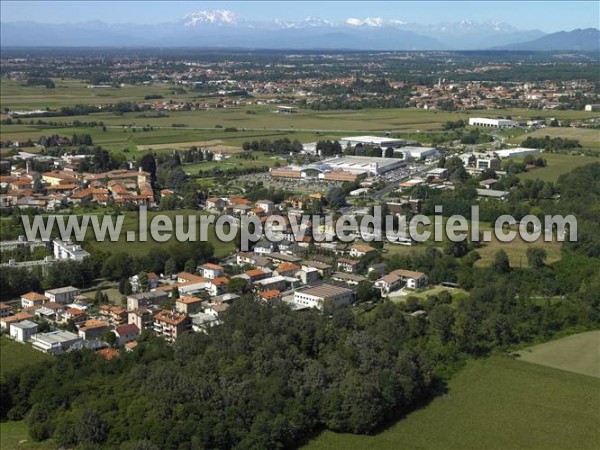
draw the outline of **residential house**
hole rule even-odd
[[[274,272],[275,275],[278,275],[292,277],[296,275],[296,273],[302,269],[303,268],[299,265],[291,263],[281,263]]]
[[[128,312],[128,324],[132,324],[136,325],[139,330],[142,331],[146,329],[153,329],[154,319],[152,313],[149,309],[143,308],[139,308]]]
[[[127,311],[121,307],[110,305],[100,305],[99,310],[100,315],[107,319],[111,322],[117,325],[123,324],[127,322]]]
[[[0,303],[0,318],[3,318],[12,315],[12,311],[13,311],[12,307],[4,303]]]
[[[10,324],[10,336],[18,342],[25,342],[30,340],[33,335],[37,333],[38,328],[37,324],[33,322],[28,320]]]
[[[312,268],[316,269],[321,277],[325,277],[330,276],[333,272],[333,267],[329,264],[320,261],[316,261],[310,260],[312,261],[302,261],[302,269],[305,270]]]
[[[87,314],[85,311],[78,308],[67,308],[62,315],[62,320],[65,322],[71,322],[77,325],[83,324],[87,319]]]
[[[117,326],[113,331],[117,339],[117,345],[122,346],[129,342],[136,341],[139,337],[140,333],[140,329],[136,325],[132,323],[133,324],[126,324]]]
[[[156,291],[134,294],[127,296],[127,310],[130,311],[136,310],[140,308],[145,307],[157,305],[161,305],[167,302],[169,297],[168,293],[162,291],[156,290]]]
[[[367,245],[356,243],[352,244],[349,251],[349,255],[354,258],[360,258],[366,255],[376,251],[375,249]]]
[[[206,209],[214,211],[221,211],[227,206],[227,202],[226,202],[222,199],[218,197],[211,197],[206,200]]]
[[[271,290],[264,291],[258,294],[259,299],[268,304],[277,305],[275,304],[280,304],[282,300],[281,292],[280,291],[275,289],[271,289]]]
[[[196,297],[190,296],[185,296],[176,300],[175,309],[179,312],[184,313],[190,315],[199,312],[203,309],[202,303],[203,303],[202,299]]]
[[[73,302],[75,297],[79,294],[79,289],[72,286],[64,287],[45,291],[45,296],[49,298],[50,301],[62,304],[68,304]]]
[[[39,306],[50,300],[45,296],[35,292],[29,292],[22,295],[21,298],[21,307],[26,308],[34,306]]]
[[[29,320],[34,319],[34,315],[27,312],[19,312],[19,313],[1,318],[0,321],[0,328],[10,331],[10,325],[14,323],[18,323],[25,320]]]
[[[269,200],[259,200],[255,202],[255,206],[256,208],[260,208],[266,213],[264,214],[270,215],[274,213],[275,211],[275,204],[273,201]]]
[[[208,285],[207,290],[211,296],[217,296],[223,294],[227,291],[229,280],[227,277],[217,277],[219,278],[212,279]]]
[[[109,323],[104,321],[93,319],[88,319],[79,327],[78,332],[79,337],[85,340],[89,340],[100,339],[105,332],[111,330],[111,327]]]
[[[154,331],[157,335],[165,338],[170,343],[174,342],[182,333],[191,330],[191,319],[186,314],[174,311],[163,310],[154,315]]]
[[[358,260],[346,258],[338,258],[337,262],[337,266],[338,270],[350,273],[356,273],[358,270],[360,266],[360,261]]]
[[[206,263],[199,267],[202,271],[203,277],[211,280],[220,277],[224,272],[224,268],[218,265],[210,263]]]

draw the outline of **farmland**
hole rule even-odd
[[[562,449],[566,448],[589,449],[596,448],[600,435],[597,425],[600,421],[600,411],[597,407],[599,392],[598,384],[595,378],[502,357],[494,357],[489,359],[472,361],[449,382],[447,394],[434,400],[428,405],[410,414],[385,430],[373,436],[362,436],[324,432],[303,448],[310,450],[345,448],[352,449],[376,448],[382,450],[404,448],[435,449],[503,449],[516,448],[539,449]]]
[[[547,161],[546,167],[535,168],[525,173],[518,174],[519,178],[524,180],[531,179],[539,179],[550,182],[556,182],[560,175],[567,173],[576,167],[577,167],[599,161],[599,158],[587,156],[554,153],[545,153],[540,156]]]
[[[589,147],[598,149],[600,145],[600,130],[596,129],[575,128],[561,127],[548,127],[540,129],[514,139],[514,143],[521,143],[526,137],[541,138],[546,136],[550,136],[550,138],[561,137],[563,138],[579,140],[583,147]]]
[[[549,342],[533,346],[519,351],[519,359],[524,361],[571,372],[600,378],[600,330],[596,330],[569,336]]]

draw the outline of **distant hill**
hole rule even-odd
[[[586,29],[578,29],[568,32],[563,31],[549,34],[537,39],[531,41],[507,45],[499,47],[495,47],[495,49],[508,50],[539,51],[567,51],[571,50],[582,51],[593,51],[600,52],[600,30],[592,28]]]

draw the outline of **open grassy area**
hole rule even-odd
[[[480,254],[481,258],[475,263],[476,267],[489,267],[493,262],[497,251],[504,250],[508,255],[511,267],[528,267],[528,263],[526,255],[527,249],[531,247],[540,247],[546,250],[547,254],[546,265],[560,260],[562,243],[554,241],[552,242],[543,242],[543,235],[540,241],[532,242],[527,242],[518,237],[510,242],[503,242],[498,240],[493,232],[493,228],[487,223],[480,222],[479,227],[482,232],[491,232],[491,242],[482,242],[480,247],[473,249]],[[427,247],[436,247],[442,252],[448,240],[445,231],[445,226],[447,219],[443,218],[442,223],[444,224],[442,242],[434,242],[434,225],[422,226],[419,227],[419,232],[428,231],[432,233],[430,240],[422,244],[418,244],[413,246],[409,246],[394,244],[385,244],[384,248],[387,252],[387,256],[398,255],[406,255],[412,252],[421,251]],[[518,228],[512,226],[511,231],[518,231]],[[469,220],[469,229],[472,227]],[[432,224],[434,219],[430,217]]]
[[[55,449],[57,446],[50,440],[39,442],[33,441],[29,436],[27,426],[24,420],[16,421],[0,422],[0,449],[5,450],[48,450]]]
[[[600,161],[600,157],[598,158],[587,156],[564,154],[559,154],[545,153],[540,156],[547,160],[547,166],[545,167],[533,169],[525,173],[518,174],[519,179],[539,179],[550,182],[556,182],[560,175],[567,173],[577,167]]]
[[[544,128],[538,129],[530,133],[513,138],[513,143],[520,143],[528,137],[542,138],[549,135],[552,138],[559,137],[579,140],[583,147],[589,147],[599,149],[600,147],[600,130],[596,129],[561,127],[548,127]]]
[[[49,360],[51,357],[45,353],[35,350],[28,344],[19,343],[12,340],[5,336],[0,337],[0,377],[10,372],[40,361]]]
[[[519,359],[524,361],[567,371],[600,378],[600,330],[596,330],[565,337],[549,342],[533,346],[519,351]]]
[[[502,357],[494,357],[484,360],[473,361],[450,381],[447,395],[435,399],[428,405],[412,413],[387,429],[374,436],[362,436],[324,432],[303,448],[308,450],[335,449],[376,449],[380,450],[415,449],[531,449],[596,449],[600,440],[600,411],[598,404],[600,389],[598,379]]]
[[[108,239],[108,234],[103,242],[97,242],[93,236],[93,230],[89,227],[86,236],[86,241],[92,243],[91,245],[104,251],[108,251],[112,253],[123,252],[136,256],[147,254],[150,249],[155,246],[168,246],[171,242],[175,242],[175,233],[172,232],[171,240],[161,243],[153,241],[149,232],[152,219],[158,215],[164,215],[171,218],[174,225],[175,222],[174,216],[179,215],[184,216],[184,231],[187,231],[187,216],[193,216],[197,218],[203,213],[192,210],[179,210],[175,211],[148,211],[147,233],[148,239],[146,242],[139,241],[139,223],[138,212],[122,212],[125,216],[118,241],[113,242]],[[215,256],[219,258],[224,257],[235,250],[235,246],[234,242],[221,242],[216,236],[213,225],[209,225],[208,230],[208,241],[213,244],[215,251]],[[127,240],[127,231],[134,231],[136,234],[136,240],[129,242]],[[198,237],[200,231],[200,225],[197,220],[196,232]]]

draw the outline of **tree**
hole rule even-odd
[[[117,342],[117,338],[115,334],[112,330],[107,330],[107,331],[103,333],[102,338],[103,341],[107,343],[112,347],[114,347],[115,346]]]
[[[118,280],[129,277],[131,275],[132,263],[131,257],[125,252],[119,252],[106,259],[101,270],[101,276],[113,280]]]
[[[510,271],[510,264],[509,259],[507,254],[504,250],[500,250],[495,253],[494,261],[492,266],[497,272],[502,273],[506,273]]]
[[[526,254],[529,266],[535,269],[542,269],[545,265],[545,261],[547,257],[547,253],[545,249],[538,247],[531,247],[527,249]]]
[[[326,197],[328,204],[331,208],[338,208],[344,206],[346,203],[345,195],[344,191],[340,188],[331,188],[327,193]]]
[[[77,422],[77,433],[79,442],[86,444],[98,444],[104,442],[107,436],[107,428],[106,424],[99,413],[95,410],[87,409],[81,413]]]
[[[246,291],[247,287],[247,283],[245,279],[241,278],[233,278],[229,280],[228,285],[228,292],[231,293],[242,293]]]
[[[148,279],[148,274],[144,271],[143,271],[138,274],[138,292],[145,292],[147,291],[149,286]]]
[[[197,265],[196,260],[192,259],[188,259],[185,263],[184,267],[184,271],[188,272],[193,273],[196,271]]]
[[[132,286],[128,278],[124,278],[120,280],[119,285],[119,292],[124,295],[130,295],[132,292]]]
[[[177,272],[177,267],[175,259],[171,258],[165,262],[164,271],[167,276],[174,274]]]

